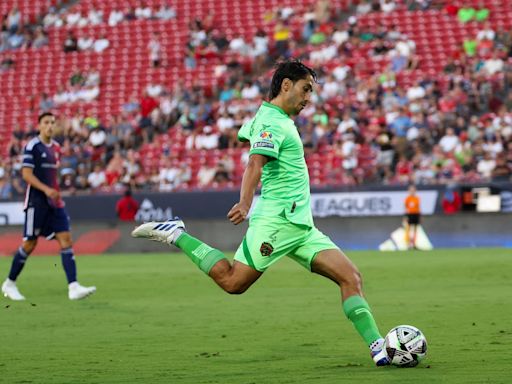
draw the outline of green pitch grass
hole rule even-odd
[[[308,273],[292,261],[285,259],[273,267],[243,296],[230,296],[222,292],[185,257],[178,254],[116,255],[78,258],[80,282],[98,286],[96,295],[80,302],[67,301],[64,275],[58,257],[32,257],[18,283],[28,300],[22,304],[0,299],[0,383],[193,383],[245,384],[326,383],[511,383],[510,370],[512,362],[512,291],[511,287],[512,251],[503,249],[479,249],[397,253],[353,252],[349,254],[364,274],[366,294],[383,333],[400,324],[413,324],[425,332],[429,343],[428,358],[414,369],[374,368],[366,347],[342,313],[337,286],[325,279]],[[5,275],[10,263],[10,258],[0,258],[0,271]]]

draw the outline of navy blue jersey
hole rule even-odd
[[[33,169],[33,174],[43,183],[54,189],[58,190],[58,170],[60,158],[60,146],[57,142],[53,140],[48,145],[42,142],[39,137],[35,137],[27,143],[24,150],[22,167],[28,167]],[[47,197],[43,191],[28,185],[25,200],[25,209],[29,206],[36,206],[40,204],[47,204],[53,207],[60,208],[64,206],[64,202],[60,199],[56,201]]]

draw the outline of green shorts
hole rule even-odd
[[[311,270],[311,265],[316,255],[321,251],[329,249],[339,249],[330,239],[315,227],[308,227],[292,223],[285,218],[281,217],[277,217],[267,218],[259,217],[251,219],[249,228],[235,255],[234,259],[251,267],[261,272],[265,271],[269,266],[284,256],[288,256],[309,270]]]

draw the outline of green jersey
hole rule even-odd
[[[251,146],[250,154],[259,154],[267,156],[272,159],[264,166],[261,179],[262,187],[261,195],[252,212],[252,217],[269,217],[281,215],[293,223],[313,227],[313,221],[310,203],[309,175],[304,156],[303,145],[296,126],[291,118],[280,108],[264,101],[256,114],[252,119],[242,126],[238,134],[239,141],[249,141]]]

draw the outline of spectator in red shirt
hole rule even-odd
[[[461,197],[459,193],[454,186],[448,186],[446,190],[443,195],[442,202],[442,206],[444,214],[454,214],[458,212],[461,208],[462,201]]]
[[[141,134],[143,139],[143,143],[150,143],[153,139],[154,129],[151,118],[151,114],[153,110],[159,107],[159,102],[149,94],[146,90],[140,102],[140,112],[141,116],[139,121],[139,125],[136,133]]]
[[[132,196],[131,190],[127,189],[124,194],[124,196],[117,202],[116,206],[116,210],[118,217],[121,221],[131,222],[135,220],[135,216],[139,208],[139,204]]]

